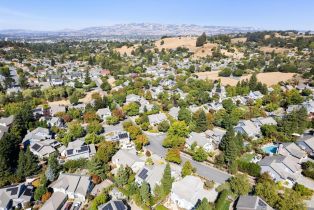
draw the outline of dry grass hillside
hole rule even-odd
[[[261,82],[266,84],[267,86],[271,86],[276,84],[279,82],[283,81],[287,81],[293,78],[295,74],[296,73],[290,73],[272,72],[268,72],[266,73],[261,73],[257,74],[257,80]],[[220,79],[222,84],[225,85],[229,85],[234,86],[238,83],[237,82],[242,80],[249,79],[251,75],[247,75],[240,77],[236,78],[228,77],[222,77],[218,76],[218,71],[214,71],[210,72],[199,72],[195,74],[201,79],[205,79],[216,80]]]

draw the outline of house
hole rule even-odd
[[[273,210],[273,208],[271,207],[263,200],[258,196],[252,196],[248,195],[246,196],[239,196],[239,198],[236,205],[236,210]]]
[[[172,116],[176,121],[178,118],[178,116],[180,109],[179,107],[172,107],[169,111],[169,115]]]
[[[160,113],[151,115],[148,116],[150,125],[156,126],[157,125],[162,122],[162,121],[167,120],[167,116],[163,113]]]
[[[291,156],[275,155],[271,156],[267,156],[265,157],[260,161],[258,163],[261,167],[261,173],[268,172],[271,177],[276,181],[286,181],[290,180],[295,181],[300,175],[301,170],[301,166],[299,163],[299,159]]]
[[[205,134],[207,133],[201,133],[191,132],[187,140],[186,141],[186,146],[189,148],[191,148],[192,144],[195,143],[196,143],[197,146],[201,147],[206,151],[208,152],[214,149],[213,143],[211,138],[210,138]]]
[[[96,153],[96,149],[94,144],[85,145],[84,139],[77,139],[77,140],[70,142],[67,147],[61,154],[67,160],[75,160],[83,158],[88,159],[95,155]]]
[[[66,107],[62,105],[50,105],[50,115],[53,116],[54,116],[58,113],[62,112],[66,112]]]
[[[305,139],[303,139],[297,142],[298,146],[308,154],[311,156],[313,156],[314,154],[314,137],[312,136],[306,136]]]
[[[209,110],[212,110],[217,111],[221,109],[223,109],[223,107],[221,103],[217,102],[212,102],[208,104]]]
[[[264,96],[263,95],[260,91],[250,91],[249,95],[248,93],[248,98],[254,100],[260,99]]]
[[[28,203],[30,202],[33,196],[33,186],[24,184],[25,183],[20,183],[22,184],[13,185],[6,187],[0,189],[0,210],[4,210],[16,208],[25,208]]]
[[[22,142],[24,147],[32,143],[38,142],[47,139],[51,139],[51,136],[49,130],[46,128],[38,127],[32,131],[27,133],[23,139],[23,141]]]
[[[194,208],[196,204],[202,200],[203,198],[207,198],[210,202],[211,201],[210,197],[210,193],[209,191],[204,189],[204,184],[200,178],[195,176],[189,176],[191,175],[184,177],[182,180],[174,182],[172,186],[171,193],[170,197],[172,202],[176,204],[181,208],[189,210]]]
[[[130,150],[120,149],[112,158],[112,163],[118,168],[121,166],[125,167],[128,166],[132,169],[135,173],[143,167],[144,167],[145,163],[144,161],[139,158],[136,154],[136,152],[134,149]]]
[[[123,149],[130,149],[134,148],[134,143],[130,141],[129,133],[125,131],[113,131],[104,134],[106,141],[110,141],[119,142],[119,146]]]
[[[57,117],[52,117],[47,119],[47,124],[50,128],[54,126],[55,127],[59,127],[59,128],[63,126],[63,122],[61,118]]]
[[[227,131],[223,129],[218,127],[214,127],[212,130],[208,130],[205,132],[207,136],[211,139],[212,139],[212,141],[217,147],[220,144],[221,140],[225,134],[226,132]]]
[[[113,187],[111,191],[110,189],[109,195],[112,199],[119,200],[123,200],[128,198],[116,187]]]
[[[111,112],[109,108],[101,108],[103,109],[98,109],[96,113],[99,117],[101,119],[105,121],[107,117],[110,117],[111,116]]]
[[[307,158],[307,156],[306,152],[299,147],[296,143],[281,143],[278,148],[277,153],[282,155],[285,156],[289,156],[289,155],[298,159],[299,159],[299,162],[303,162],[301,161]]]
[[[141,98],[140,96],[133,94],[129,94],[131,95],[127,95],[126,99],[126,103],[137,102],[139,102]]]
[[[91,181],[89,176],[86,176],[74,174],[67,174],[63,173],[59,175],[58,179],[49,186],[53,189],[54,193],[59,192],[66,194],[70,199],[76,199],[80,201],[85,201],[86,196],[91,192],[93,185]]]
[[[12,115],[8,117],[1,117],[0,120],[0,126],[11,127],[9,126],[13,123],[14,119],[14,116]]]
[[[127,210],[128,208],[123,202],[122,200],[110,200],[110,201],[106,203],[99,206],[98,205],[98,210]]]
[[[277,125],[277,123],[274,118],[270,117],[260,117],[256,118],[252,118],[251,121],[258,127],[260,127],[264,125]]]
[[[248,120],[240,120],[236,126],[234,128],[235,131],[239,133],[247,135],[248,137],[257,138],[261,136],[261,131],[259,127],[255,125],[252,121]]]
[[[48,139],[46,140],[45,140],[37,142],[32,142],[30,145],[30,151],[35,155],[42,159],[44,158],[48,158],[50,154],[54,153],[56,150],[55,148],[61,145],[60,144],[58,141],[57,141],[53,139]]]
[[[135,177],[135,179],[136,183],[140,185],[145,181],[149,184],[152,191],[153,192],[156,185],[160,185],[160,182],[163,176],[164,171],[166,166],[165,164],[162,164],[160,165],[146,166],[139,170]]]
[[[68,196],[66,193],[60,192],[54,192],[52,195],[44,204],[40,209],[41,210],[61,210],[65,203],[66,203]]]
[[[96,185],[95,185],[90,194],[91,195],[95,197],[99,194],[105,189],[113,185],[113,182],[111,180],[107,179],[105,180],[100,183]]]

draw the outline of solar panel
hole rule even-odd
[[[113,201],[115,205],[117,210],[126,210],[126,207],[122,201]]]
[[[78,149],[78,153],[84,152],[89,150],[89,146],[85,145],[83,147],[82,145],[79,151]]]
[[[35,143],[32,147],[33,150],[38,151],[38,150],[41,146],[39,144]]]
[[[144,168],[140,173],[138,176],[144,180],[146,179],[148,175],[147,174],[148,170]]]
[[[26,189],[23,194],[23,195],[27,196],[31,196],[32,194],[32,189],[28,188],[26,188]]]
[[[128,134],[126,133],[120,133],[119,135],[119,139],[127,138],[128,136]]]
[[[69,149],[68,151],[67,149],[67,155],[72,155],[73,153],[73,149]]]
[[[18,187],[14,187],[14,188],[7,189],[6,191],[11,193],[11,195],[16,195],[18,191]]]
[[[105,206],[104,206],[103,210],[113,210],[113,208],[111,204],[112,203],[109,203]]]

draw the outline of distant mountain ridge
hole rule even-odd
[[[243,27],[221,26],[203,26],[192,24],[167,24],[145,23],[131,23],[129,24],[117,24],[109,26],[93,27],[89,27],[77,30],[69,30],[69,29],[57,31],[45,31],[23,30],[19,29],[5,30],[0,30],[0,35],[14,38],[21,37],[27,38],[36,37],[50,37],[69,38],[73,37],[88,38],[98,38],[114,36],[131,37],[150,36],[154,37],[167,36],[177,36],[182,35],[186,36],[191,35],[199,35],[204,32],[209,35],[246,32],[250,32],[260,30],[256,28],[250,27]]]

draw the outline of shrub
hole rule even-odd
[[[244,161],[239,161],[238,164],[238,169],[242,172],[247,173],[251,176],[257,177],[259,176],[261,171],[261,167],[258,164],[246,162]]]

